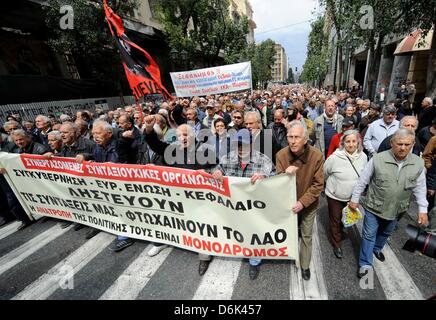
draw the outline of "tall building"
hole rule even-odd
[[[288,76],[288,68],[287,57],[285,51],[285,49],[279,44],[275,44],[274,46],[275,52],[274,59],[274,63],[272,67],[272,81],[278,82],[282,82],[287,80]]]
[[[233,20],[233,21],[237,22],[240,20],[241,16],[245,16],[248,18],[249,26],[249,30],[247,35],[247,39],[248,43],[254,43],[254,29],[256,29],[256,24],[253,19],[253,10],[249,0],[231,0],[230,3],[230,13]]]

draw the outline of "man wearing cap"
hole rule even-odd
[[[216,106],[221,106],[221,104],[217,102],[212,102],[212,101],[208,103],[206,107],[207,112],[207,116],[203,119],[203,125],[208,128],[211,128],[214,120],[215,120],[221,117],[216,114]]]
[[[269,157],[268,157],[251,147],[253,139],[250,131],[246,129],[241,129],[238,133],[234,135],[232,141],[236,148],[233,148],[229,154],[220,159],[219,165],[213,173],[213,177],[218,180],[223,181],[223,176],[244,177],[251,178],[251,182],[253,185],[256,181],[275,175],[275,168]],[[256,279],[258,275],[261,261],[259,258],[252,258],[248,260],[250,265],[249,272],[249,276],[251,280]]]
[[[396,114],[397,110],[392,104],[383,108],[383,118],[375,121],[370,125],[364,137],[364,147],[368,152],[371,157],[376,154],[379,147],[385,138],[395,133],[399,128],[399,121],[396,120]]]
[[[351,117],[346,117],[343,122],[342,127],[342,132],[338,133],[334,135],[330,143],[329,149],[327,154],[327,158],[337,149],[340,147],[340,143],[341,137],[342,137],[344,132],[348,130],[353,130],[355,127],[355,120]]]

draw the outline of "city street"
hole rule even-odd
[[[108,250],[115,237],[102,232],[90,240],[85,239],[86,228],[75,232],[71,226],[63,230],[55,219],[40,221],[21,231],[14,231],[19,223],[15,222],[0,228],[0,299],[106,299],[187,300],[218,299],[226,300],[253,299],[310,300],[314,299],[397,300],[427,299],[436,294],[436,265],[432,259],[417,252],[411,253],[401,249],[407,238],[405,231],[409,217],[402,218],[397,230],[383,251],[387,259],[383,264],[375,259],[375,274],[373,286],[369,282],[363,285],[363,290],[356,275],[360,237],[358,228],[354,227],[345,234],[343,244],[344,257],[341,261],[334,256],[327,237],[328,217],[325,199],[322,199],[314,235],[313,256],[311,268],[312,276],[308,282],[302,280],[300,271],[293,263],[286,261],[264,261],[257,281],[251,281],[248,276],[248,263],[239,259],[215,258],[204,276],[199,277],[197,254],[175,248],[167,248],[155,257],[147,257],[148,242],[139,241],[118,254]]]

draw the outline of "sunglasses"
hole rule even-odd
[[[242,117],[238,116],[233,116],[234,119],[242,119]]]

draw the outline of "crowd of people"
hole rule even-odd
[[[436,186],[436,102],[427,96],[422,102],[422,109],[404,108],[408,97],[401,89],[396,100],[387,102],[384,92],[379,93],[375,102],[360,98],[357,92],[335,92],[298,85],[274,87],[268,90],[176,99],[171,101],[150,101],[139,106],[131,105],[113,110],[80,111],[75,114],[63,114],[58,117],[39,115],[32,121],[21,121],[19,115],[11,114],[3,125],[0,137],[0,150],[4,152],[36,154],[49,158],[54,156],[75,158],[79,162],[87,160],[129,164],[169,166],[195,170],[204,170],[220,181],[225,176],[248,177],[252,183],[277,174],[296,175],[297,200],[289,214],[297,214],[301,240],[300,253],[302,279],[309,280],[313,227],[321,195],[327,199],[330,225],[330,238],[334,254],[339,260],[344,256],[341,247],[343,228],[341,223],[342,211],[346,206],[353,210],[365,210],[357,276],[362,277],[372,268],[374,256],[381,261],[385,259],[382,250],[398,221],[408,211],[412,195],[419,206],[418,223],[423,226],[428,224],[428,211],[433,208]],[[9,208],[0,213],[0,226],[16,218],[22,222],[20,230],[34,223],[25,212],[3,176],[0,179],[1,192],[0,201],[3,208]],[[118,236],[111,249],[118,252],[134,243],[134,239]],[[249,278],[256,279],[260,270],[261,259],[249,259]],[[204,275],[213,257],[199,253],[199,274]],[[160,253],[167,245],[155,243],[148,253],[151,257]],[[88,240],[100,231],[90,227],[86,235]],[[62,227],[68,227],[72,222],[61,222]],[[77,223],[73,229],[78,230],[84,226]]]

